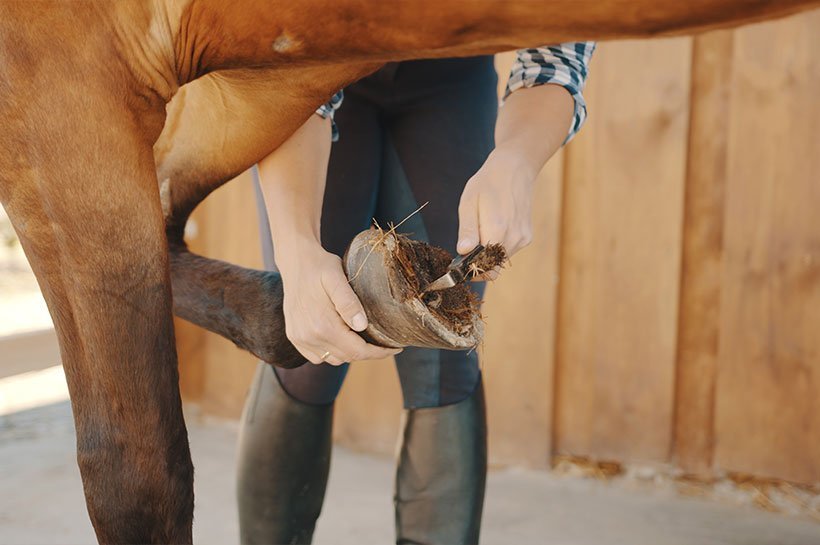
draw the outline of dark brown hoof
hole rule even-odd
[[[483,324],[479,310],[479,301],[464,283],[446,290],[422,294],[423,288],[432,280],[444,273],[452,257],[445,250],[416,241],[390,231],[371,229],[356,236],[350,245],[344,259],[344,267],[351,285],[365,308],[369,324],[363,335],[368,341],[387,347],[399,347],[412,346],[456,350],[474,348],[483,339]]]

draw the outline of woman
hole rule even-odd
[[[400,352],[369,345],[354,332],[364,330],[368,321],[342,270],[340,258],[349,242],[375,218],[382,225],[399,222],[425,203],[430,203],[400,227],[403,232],[454,252],[467,253],[479,243],[501,242],[510,256],[530,242],[532,185],[543,164],[580,128],[586,113],[581,93],[594,43],[579,43],[519,51],[497,125],[496,74],[492,57],[395,62],[346,89],[343,107],[339,95],[302,126],[286,143],[259,164],[260,174],[276,259],[285,289],[284,306],[288,337],[311,364],[287,371],[260,364],[246,407],[241,435],[238,497],[242,543],[309,543],[321,509],[329,468],[333,404],[347,371],[347,361],[395,356],[406,409],[395,491],[397,543],[474,543],[478,541],[486,471],[486,423],[480,372],[476,351],[443,351],[410,347]],[[481,296],[483,283],[473,283],[473,289]],[[337,126],[341,137],[330,150]],[[329,120],[335,108],[335,127]],[[263,233],[263,244],[272,238]]]

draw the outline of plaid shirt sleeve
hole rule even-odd
[[[596,46],[596,42],[571,42],[550,46],[519,50],[507,84],[505,98],[518,89],[545,84],[555,84],[564,87],[571,95],[575,102],[574,119],[564,143],[568,143],[580,129],[587,116],[586,104],[582,94],[588,71],[588,63]]]
[[[343,90],[340,90],[326,103],[317,108],[315,113],[321,117],[326,119],[330,118],[332,125],[332,141],[334,142],[338,141],[339,136],[339,132],[334,119],[335,111],[339,109],[343,101]]]

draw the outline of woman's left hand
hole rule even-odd
[[[532,198],[534,182],[538,172],[515,150],[506,151],[498,148],[490,154],[482,167],[467,183],[461,197],[459,208],[459,234],[457,250],[462,255],[468,253],[478,244],[498,243],[503,245],[509,258],[532,241]],[[483,277],[492,281],[497,276],[497,271],[490,271]]]

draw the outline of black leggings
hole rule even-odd
[[[455,253],[458,230],[458,205],[465,183],[481,166],[494,146],[494,128],[497,111],[497,79],[491,55],[477,58],[413,61],[391,64],[345,90],[345,100],[335,116],[341,139],[332,147],[321,225],[322,243],[326,250],[341,256],[354,236],[369,226],[373,217],[383,226],[401,221],[422,204],[430,202],[424,209],[401,226],[399,230]],[[479,379],[477,351],[451,351],[415,348],[407,348],[395,358],[406,408],[436,407],[460,402],[473,392]],[[275,369],[281,383],[289,394],[303,402],[314,404],[330,404],[338,394],[349,364],[339,366],[307,364],[294,370]],[[483,293],[483,284],[473,284],[480,297]]]

